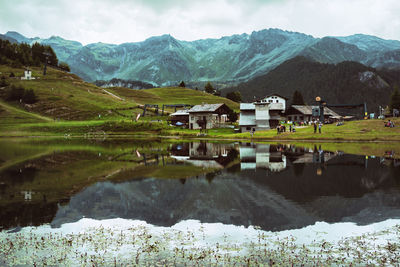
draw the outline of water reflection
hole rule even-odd
[[[152,224],[169,226],[186,219],[197,219],[203,222],[217,222],[240,225],[257,225],[266,230],[279,230],[297,228],[321,221],[331,222],[350,221],[365,224],[391,218],[400,218],[400,163],[393,158],[375,158],[346,154],[336,151],[324,151],[321,146],[305,148],[292,145],[239,143],[185,142],[159,145],[148,148],[139,147],[102,151],[72,151],[55,153],[14,165],[0,172],[0,225],[5,228],[29,225],[37,225],[50,222],[55,227],[87,217],[98,219],[115,218],[140,219]]]

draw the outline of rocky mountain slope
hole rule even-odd
[[[346,37],[327,37],[320,39],[305,34],[274,29],[268,29],[246,34],[228,36],[217,39],[206,39],[189,42],[177,40],[170,35],[152,37],[142,42],[120,44],[120,45],[97,43],[84,46],[78,42],[66,40],[60,37],[52,37],[48,39],[32,38],[27,38],[16,32],[7,32],[4,36],[22,42],[31,43],[38,42],[51,45],[60,60],[69,63],[71,71],[88,81],[107,80],[114,78],[129,80],[139,80],[161,86],[174,85],[183,80],[187,82],[216,81],[230,84],[246,81],[257,76],[267,73],[285,61],[299,55],[324,63],[336,63],[348,60],[356,61],[377,68],[400,68],[400,41],[381,39],[377,37],[359,34]]]

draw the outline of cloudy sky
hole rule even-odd
[[[57,35],[67,39],[76,40],[86,44],[96,42],[117,43],[142,41],[151,36],[170,34],[180,40],[193,40],[207,38],[217,38],[228,35],[246,33],[267,28],[279,28],[285,30],[302,32],[316,37],[331,36],[341,36],[359,33],[375,35],[383,38],[400,40],[400,0],[394,0],[78,0],[0,0],[0,34],[9,31],[17,31],[26,36],[47,38],[53,35]]]

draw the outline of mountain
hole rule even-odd
[[[395,84],[400,84],[400,70],[378,70],[361,64],[357,62],[346,61],[335,64],[322,63],[314,61],[302,56],[298,56],[285,62],[270,72],[234,87],[223,89],[223,95],[229,92],[237,90],[241,92],[242,96],[245,101],[252,101],[256,98],[264,97],[269,94],[276,93],[291,98],[295,90],[298,90],[303,96],[306,103],[314,105],[316,96],[320,96],[330,104],[356,104],[367,102],[369,112],[375,112],[380,105],[384,106],[388,104],[392,90],[391,86]]]
[[[71,71],[88,81],[103,80],[109,80],[116,78],[127,80],[139,80],[161,86],[174,85],[183,80],[187,83],[212,81],[227,84],[236,84],[267,73],[287,60],[300,55],[319,62],[328,63],[338,63],[344,61],[356,61],[375,68],[400,68],[400,41],[386,40],[372,36],[359,34],[345,37],[332,37],[316,38],[305,34],[274,29],[267,29],[246,34],[228,36],[217,39],[205,39],[188,42],[178,40],[170,35],[152,37],[142,42],[115,44],[96,43],[83,46],[78,42],[66,40],[60,37],[53,36],[48,39],[32,38],[27,38],[16,32],[8,32],[3,36],[27,43],[39,42],[47,45],[51,45],[60,60],[69,64]]]

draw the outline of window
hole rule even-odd
[[[251,127],[246,127],[246,130],[251,130]]]
[[[273,103],[273,100],[269,100],[269,103]]]
[[[279,100],[276,100],[276,103],[279,103]]]

